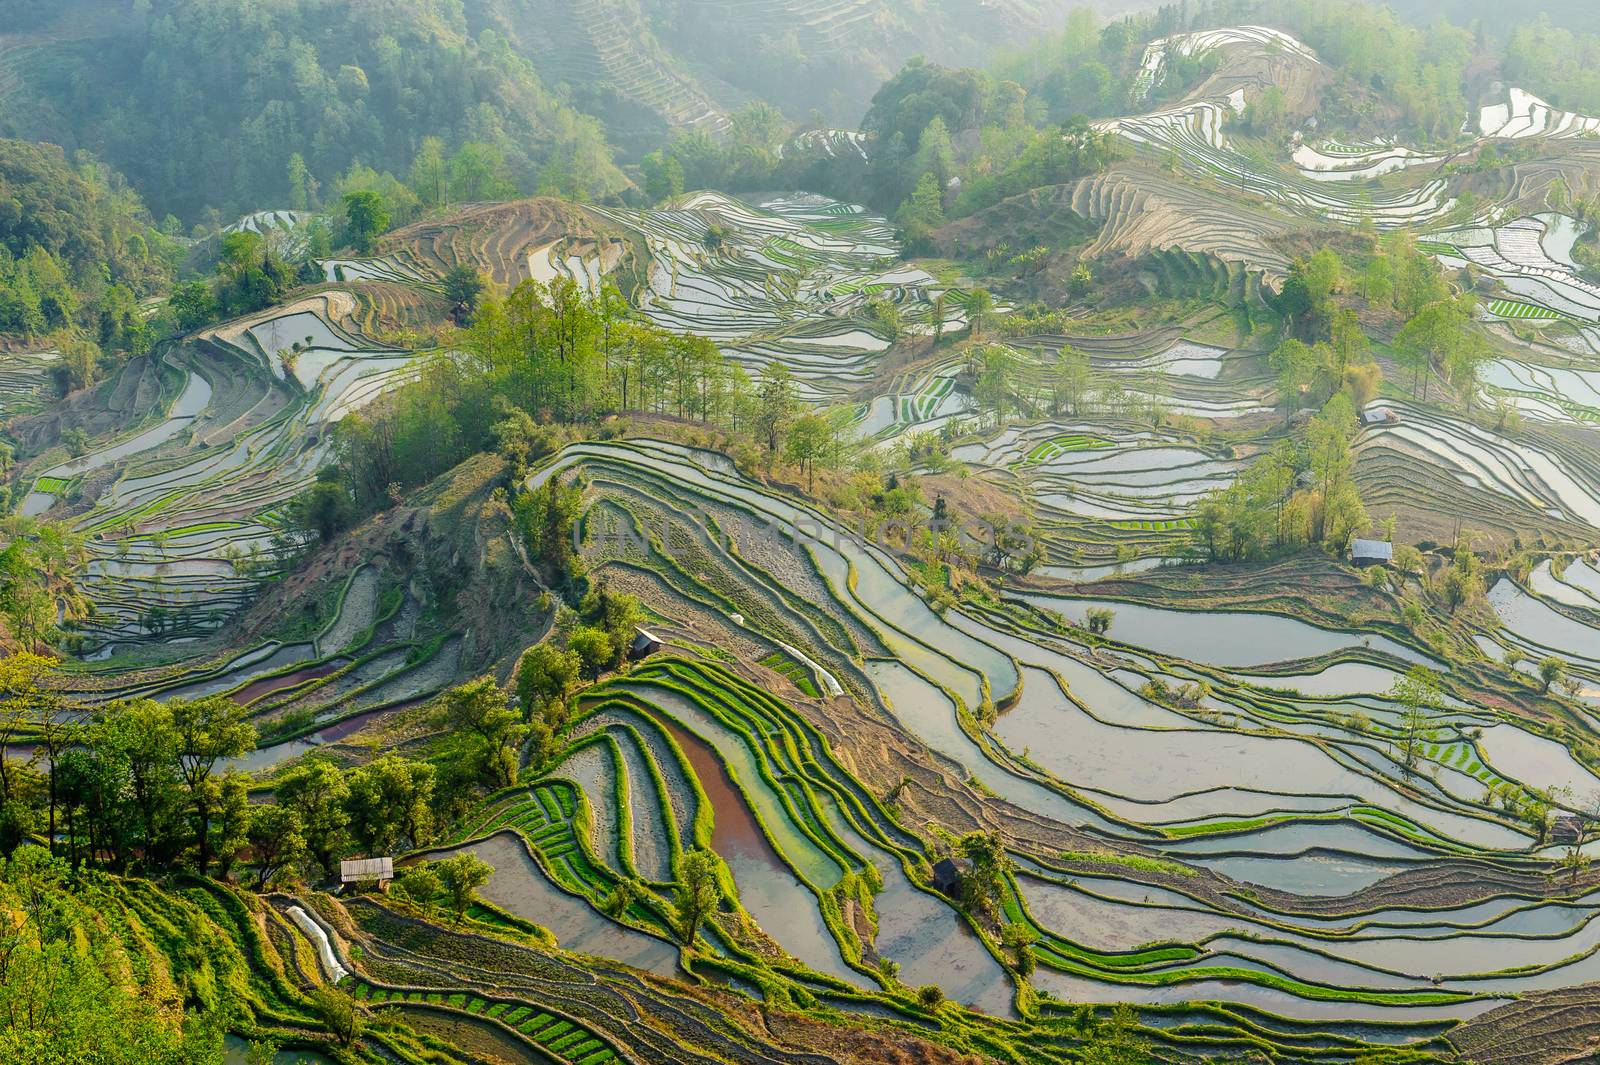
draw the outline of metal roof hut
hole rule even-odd
[[[1351,548],[1351,562],[1360,567],[1391,564],[1393,560],[1393,544],[1387,541],[1362,539],[1355,539]]]
[[[641,627],[636,627],[635,636],[629,647],[629,657],[635,659],[644,657],[657,652],[663,647],[663,641],[647,630]]]
[[[343,860],[340,864],[340,882],[343,887],[355,885],[376,883],[379,890],[386,890],[387,884],[394,879],[393,857],[359,859]]]

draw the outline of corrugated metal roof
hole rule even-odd
[[[1363,539],[1355,539],[1351,549],[1352,557],[1373,559],[1392,560],[1393,554],[1393,544],[1387,541]]]
[[[347,860],[342,861],[340,867],[341,881],[346,883],[375,880],[392,880],[394,876],[393,857],[376,858]]]

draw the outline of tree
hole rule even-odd
[[[1320,363],[1311,348],[1298,339],[1292,337],[1283,341],[1269,356],[1269,364],[1278,372],[1279,392],[1287,401],[1291,413],[1300,407],[1304,399],[1322,384]]]
[[[1058,353],[1051,371],[1051,411],[1053,415],[1065,412],[1080,413],[1082,403],[1089,390],[1090,372],[1090,362],[1087,353],[1065,344]]]
[[[602,629],[591,626],[581,626],[572,633],[568,641],[569,650],[578,657],[581,665],[581,673],[586,679],[595,680],[614,658],[615,648],[610,636]]]
[[[423,858],[401,871],[393,887],[398,894],[412,902],[426,916],[430,916],[443,889],[442,882],[432,863]]]
[[[326,877],[331,879],[348,843],[346,801],[348,797],[348,787],[343,773],[329,761],[315,760],[296,767],[284,775],[277,788],[278,801],[298,814],[306,850],[318,863]]]
[[[458,263],[447,272],[443,280],[444,296],[451,304],[456,321],[461,324],[469,323],[485,287],[485,281],[480,273],[465,263]]]
[[[493,867],[472,853],[464,851],[432,864],[432,870],[437,876],[446,894],[455,921],[458,925],[477,896],[477,889],[487,883],[494,871]]]
[[[993,297],[985,288],[974,289],[967,301],[967,312],[969,320],[969,335],[973,341],[980,339],[981,333],[995,309]]]
[[[495,786],[506,786],[513,782],[515,774],[516,748],[527,732],[518,715],[509,708],[507,695],[490,676],[451,689],[442,699],[442,717],[456,739],[465,749],[469,765]]]
[[[1396,336],[1393,348],[1402,365],[1413,371],[1412,393],[1416,395],[1420,383],[1422,400],[1426,401],[1431,366],[1436,362],[1444,365],[1458,346],[1469,349],[1466,354],[1457,357],[1457,374],[1462,373],[1460,367],[1470,363],[1475,376],[1477,365],[1486,354],[1481,337],[1476,337],[1471,328],[1470,296],[1461,301],[1443,298],[1428,304],[1412,317]]]
[[[1108,633],[1114,620],[1115,612],[1112,608],[1096,606],[1088,608],[1085,614],[1085,619],[1090,632],[1097,635],[1104,635]]]
[[[621,919],[634,904],[646,896],[647,890],[643,882],[631,877],[618,882],[602,903],[602,910],[614,919]]]
[[[1537,668],[1539,677],[1542,683],[1544,692],[1549,692],[1566,674],[1566,665],[1562,660],[1553,656],[1547,656],[1539,661]]]
[[[169,702],[179,774],[188,793],[198,854],[197,863],[200,873],[206,876],[211,858],[211,819],[218,794],[211,784],[218,762],[243,756],[255,748],[256,729],[245,719],[245,710],[226,696],[208,696],[192,700],[173,700]]]
[[[371,189],[365,189],[346,193],[342,201],[346,223],[345,238],[361,255],[370,254],[375,238],[389,227],[390,210],[381,193]]]
[[[11,764],[10,751],[13,742],[23,730],[39,719],[50,708],[50,699],[42,685],[43,680],[59,665],[57,659],[24,651],[0,658],[0,802],[7,802],[15,798],[19,783]]]
[[[564,650],[547,641],[529,648],[524,654],[518,668],[517,689],[524,720],[531,720],[536,710],[564,700],[576,686],[582,666],[580,657],[570,649]]]
[[[1001,930],[1001,944],[1010,956],[1013,969],[1024,977],[1031,975],[1034,970],[1036,962],[1032,947],[1038,937],[1031,927],[1024,923],[1014,922],[1005,924]]]
[[[1426,667],[1418,665],[1411,668],[1406,675],[1396,681],[1390,695],[1402,708],[1398,745],[1403,765],[1407,774],[1414,772],[1429,731],[1428,712],[1443,706],[1444,694],[1437,674]]]
[[[806,473],[808,492],[814,488],[814,474],[817,462],[826,460],[834,447],[834,435],[832,427],[826,418],[817,414],[806,414],[797,418],[789,428],[785,450],[786,459],[799,463]]]
[[[434,823],[433,804],[436,772],[433,765],[388,753],[350,772],[347,777],[348,795],[346,799],[350,834],[370,858],[392,853],[402,839],[418,847],[427,842]]]
[[[216,811],[214,836],[218,875],[225,880],[229,877],[240,852],[249,842],[248,832],[251,821],[251,807],[248,788],[239,774],[229,774],[219,779],[214,778],[207,784],[216,793],[213,805]]]
[[[196,280],[180,283],[174,287],[168,302],[180,330],[186,332],[197,330],[217,319],[218,305],[211,286],[204,281]]]
[[[125,768],[135,826],[134,837],[140,842],[144,863],[157,868],[167,865],[182,847],[180,826],[184,807],[183,789],[177,770],[177,738],[171,708],[150,698],[111,703],[88,738],[89,746],[107,760]]]
[[[798,404],[789,370],[783,362],[773,361],[763,367],[759,380],[756,428],[758,433],[766,442],[769,457],[773,455],[796,415]]]
[[[413,160],[408,175],[407,182],[422,204],[428,207],[440,207],[448,204],[450,195],[449,168],[445,158],[445,144],[440,138],[430,136],[423,139]]]
[[[297,152],[291,154],[287,167],[287,180],[289,191],[288,201],[291,210],[300,211],[310,210],[313,205],[317,183],[312,176],[302,155]]]
[[[678,920],[678,930],[683,943],[692,947],[702,922],[719,906],[722,896],[720,873],[720,861],[714,853],[697,848],[688,851],[680,861],[674,895],[674,903]]]
[[[686,187],[683,166],[675,156],[658,150],[645,155],[641,160],[640,164],[644,179],[642,187],[646,197],[652,204],[658,204],[681,195]]]
[[[274,803],[255,806],[250,817],[248,839],[257,869],[257,891],[264,891],[268,883],[280,872],[293,866],[305,851],[305,844],[299,815],[294,809]]]
[[[480,141],[470,141],[461,145],[450,161],[450,195],[456,202],[479,202],[511,199],[517,195],[516,185],[510,173],[504,152],[496,145]]]
[[[310,543],[313,536],[317,542],[327,543],[354,523],[356,515],[353,503],[345,486],[337,481],[319,477],[306,491],[293,498],[285,508],[284,524],[300,535],[305,543]]]
[[[335,987],[316,987],[311,993],[312,1004],[318,1016],[342,1047],[350,1047],[358,1041],[365,1028],[365,1016],[363,1010],[351,995]]]
[[[1015,866],[1001,837],[995,832],[974,831],[964,836],[959,841],[960,852],[971,864],[971,871],[963,878],[962,897],[973,911],[986,913],[997,909],[1004,897],[1007,878]]]
[[[991,415],[995,424],[1003,423],[1008,408],[1013,402],[1013,377],[1015,365],[1011,349],[1001,344],[985,345],[978,353],[979,368],[973,387],[973,397],[979,412]]]
[[[933,233],[946,223],[942,202],[942,184],[933,172],[922,173],[912,194],[895,214],[895,221],[907,246],[914,249],[925,247]]]

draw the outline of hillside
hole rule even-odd
[[[0,94],[42,94],[38,119],[96,128],[190,121],[200,158],[134,160],[206,217],[179,266],[114,171],[30,142],[0,142],[1,265],[29,264],[10,302],[55,263],[51,302],[126,290],[128,343],[98,355],[99,315],[0,347],[0,1059],[169,1065],[851,1065],[1578,1065],[1600,1046],[1600,155],[1600,110],[1589,107],[1593,42],[1529,17],[1513,39],[1443,23],[1421,27],[1359,0],[1204,0],[1105,22],[1017,0],[966,6],[934,0],[157,0],[28,4],[0,45]],[[310,153],[262,177],[240,170],[269,134]],[[104,76],[72,71],[108,33]],[[72,96],[136,83],[132,105]]]
[[[138,196],[119,175],[87,156],[70,161],[56,145],[0,140],[0,351],[20,352],[0,410],[5,417],[31,405],[29,395],[38,392],[46,369],[54,392],[98,381],[103,371],[131,352],[146,351],[154,339],[140,302],[166,293],[183,253],[181,244],[156,228]]]
[[[73,0],[55,7],[55,16],[0,50],[7,105],[0,114],[0,132],[94,151],[126,174],[158,215],[172,213],[192,224],[213,208],[229,219],[261,205],[305,201],[308,187],[291,188],[290,157],[299,154],[315,181],[328,188],[355,163],[404,175],[423,137],[439,135],[453,148],[470,141],[491,143],[504,153],[517,180],[532,190],[546,167],[558,172],[578,161],[587,187],[602,195],[622,187],[624,180],[610,165],[602,130],[558,100],[531,64],[490,37],[476,38],[454,0],[379,0],[354,4],[326,0],[165,0],[144,6]]]

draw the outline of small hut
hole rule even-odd
[[[959,893],[963,879],[971,870],[971,862],[962,858],[942,858],[932,866],[932,883],[935,889],[948,896],[954,897]]]
[[[661,650],[663,643],[658,637],[642,627],[636,627],[635,634],[629,648],[629,657],[635,659],[642,658]]]
[[[1387,541],[1363,539],[1355,539],[1351,548],[1351,560],[1354,565],[1362,568],[1378,565],[1390,565],[1393,560],[1393,544]]]
[[[349,887],[353,885],[376,884],[379,890],[386,890],[388,883],[394,879],[393,857],[343,860],[340,864],[340,882],[342,887]]]

